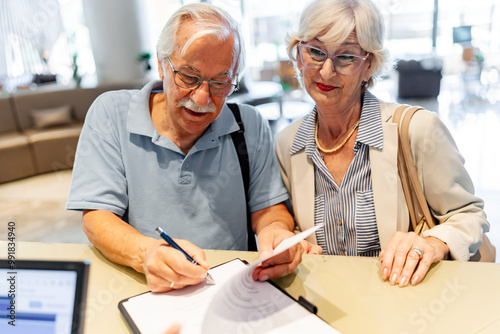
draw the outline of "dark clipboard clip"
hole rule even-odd
[[[314,314],[317,314],[317,310],[318,310],[316,306],[308,301],[304,298],[301,296],[299,296],[298,303],[300,304],[310,312]]]

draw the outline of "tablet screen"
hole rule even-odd
[[[83,263],[78,263],[50,261],[16,261],[16,266],[13,270],[2,265],[0,269],[0,333],[37,333],[41,334],[64,333],[79,333],[83,327],[82,313],[85,309],[85,300],[87,275],[82,273]]]

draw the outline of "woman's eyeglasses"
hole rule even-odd
[[[335,54],[331,55],[321,49],[305,44],[300,44],[298,48],[301,62],[306,67],[314,69],[321,69],[327,59],[332,59],[334,70],[339,74],[346,76],[353,76],[358,72],[365,60],[369,57],[370,53],[367,53],[364,57],[359,55],[343,53],[345,54]]]

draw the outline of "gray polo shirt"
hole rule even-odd
[[[117,214],[143,234],[156,237],[155,228],[160,225],[171,237],[185,239],[204,249],[224,249],[245,250],[247,246],[245,193],[239,163],[230,134],[239,128],[229,108],[225,106],[217,119],[212,123],[186,155],[170,139],[159,135],[152,123],[148,106],[151,90],[162,86],[160,81],[148,83],[142,90],[127,90],[108,92],[97,98],[90,108],[78,143],[70,192],[66,208],[73,210],[94,209],[107,210]],[[244,127],[250,163],[249,207],[251,212],[263,209],[286,200],[288,196],[282,181],[275,154],[272,135],[268,125],[255,108],[245,105],[239,105]]]

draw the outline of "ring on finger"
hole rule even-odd
[[[172,281],[170,285],[170,288],[174,288],[175,283]]]
[[[417,247],[412,247],[411,251],[413,251],[417,253],[419,257],[420,260],[423,256],[423,250],[421,248]]]

